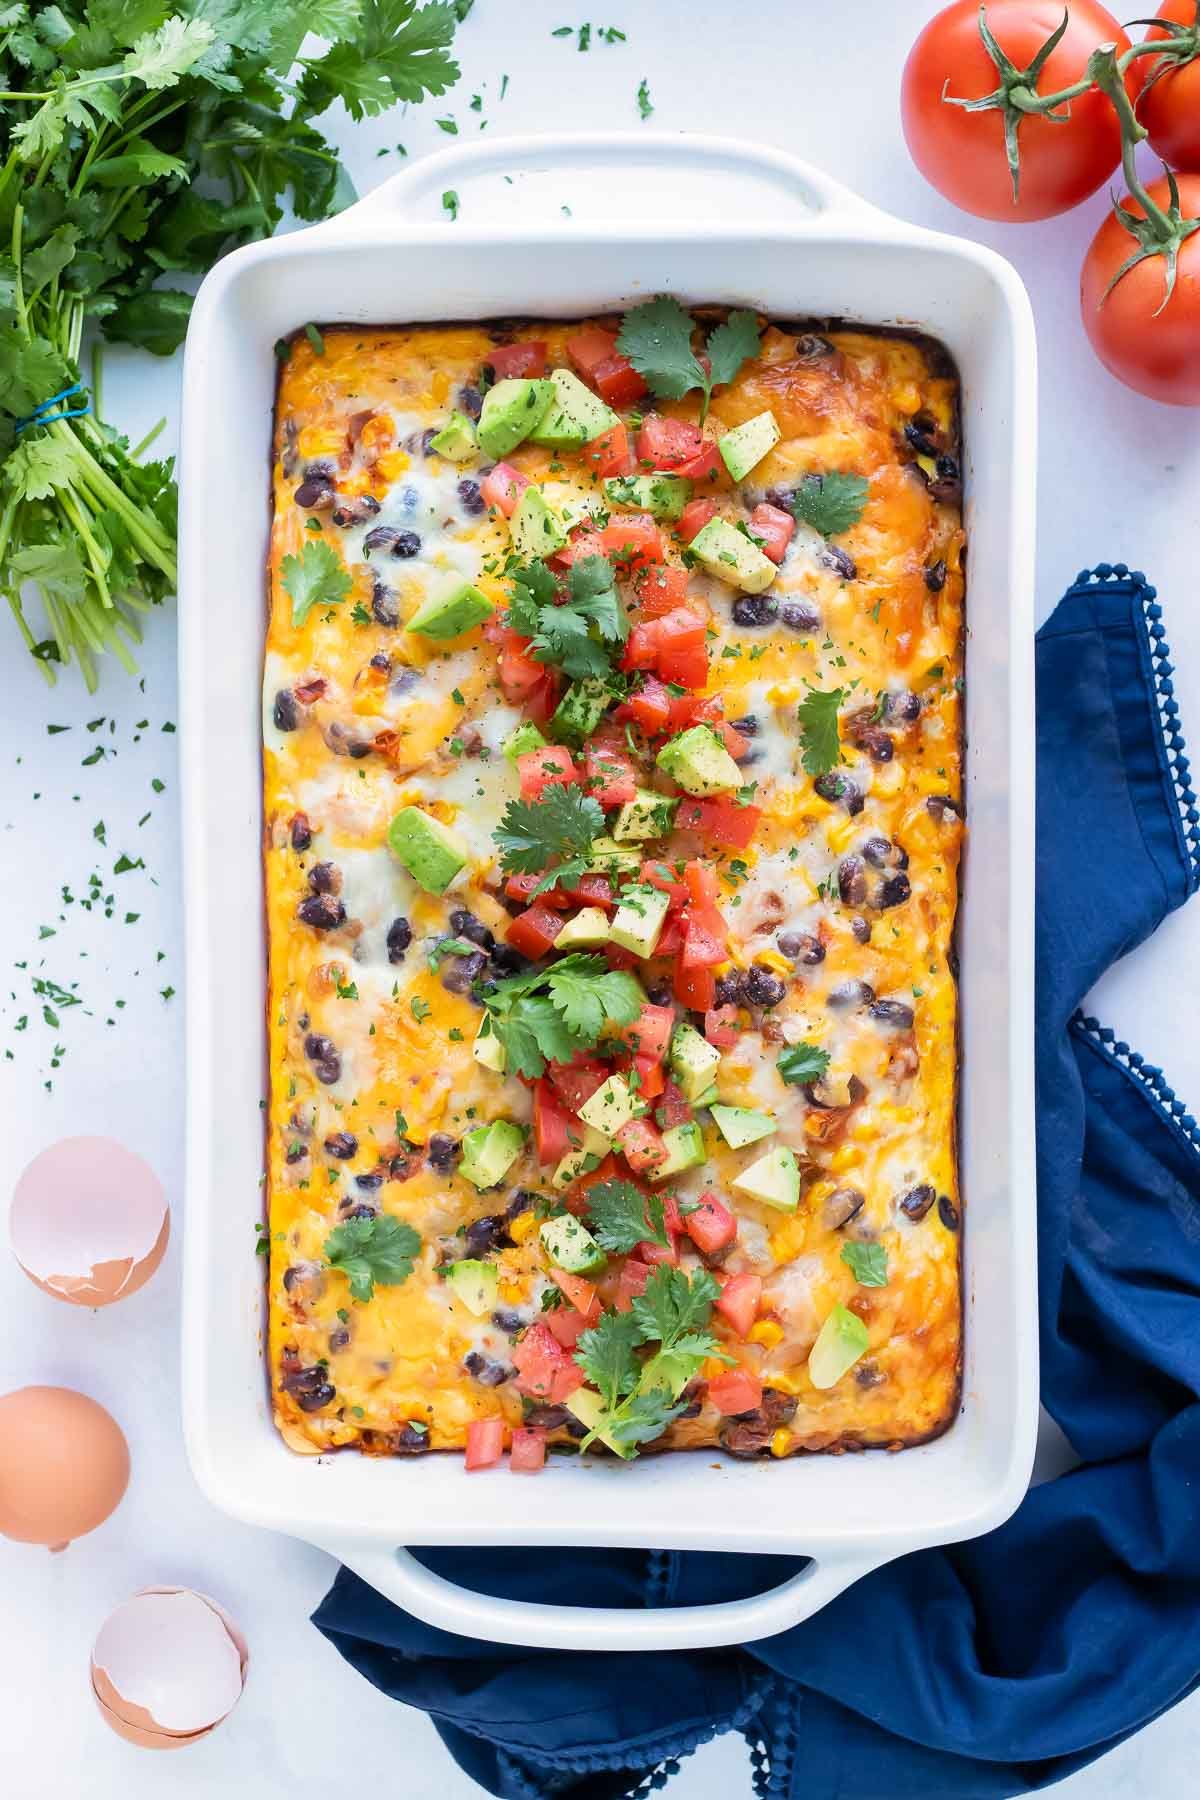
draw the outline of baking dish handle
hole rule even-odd
[[[492,1642],[571,1651],[660,1651],[740,1645],[774,1635],[807,1619],[886,1558],[844,1555],[812,1560],[800,1573],[772,1589],[737,1601],[673,1608],[598,1608],[511,1601],[466,1589],[424,1567],[407,1549],[359,1544],[347,1547],[324,1546],[377,1591],[424,1622],[448,1632]]]
[[[662,227],[664,218],[678,226],[711,227],[731,218],[739,225],[817,222],[839,217],[884,226],[896,223],[816,167],[779,150],[738,139],[659,132],[618,132],[496,138],[431,154],[381,184],[345,212],[316,229],[325,235],[391,220],[403,224],[462,221],[472,226],[570,229],[571,224]]]

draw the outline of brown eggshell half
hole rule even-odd
[[[147,1707],[131,1699],[117,1688],[105,1668],[98,1664],[94,1649],[90,1666],[92,1690],[105,1721],[119,1736],[143,1749],[178,1749],[209,1735],[232,1709],[232,1705],[210,1722],[190,1731],[177,1730],[163,1725]],[[246,1641],[238,1626],[222,1606],[210,1596],[191,1589],[175,1586],[157,1585],[143,1588],[130,1597],[131,1601],[147,1596],[186,1596],[208,1608],[216,1616],[237,1653],[240,1676],[244,1686],[249,1657]],[[99,1648],[104,1632],[103,1626],[96,1642]]]

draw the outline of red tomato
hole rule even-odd
[[[599,1320],[601,1309],[595,1287],[581,1276],[554,1267],[551,1272],[553,1281],[569,1302],[571,1308],[581,1314],[586,1324],[593,1325]]]
[[[682,946],[684,935],[683,925],[679,914],[669,915],[660,933],[655,949],[655,955],[664,957],[676,955]]]
[[[504,1439],[504,1422],[502,1418],[473,1419],[466,1428],[465,1466],[468,1471],[493,1466],[500,1461]]]
[[[650,412],[644,417],[636,437],[636,456],[641,467],[656,470],[673,471],[700,453],[704,441],[699,428],[693,424]]]
[[[673,991],[676,997],[687,1009],[706,1012],[713,1006],[715,995],[715,978],[710,967],[698,967],[686,968],[677,965],[673,979]]]
[[[509,1467],[511,1472],[538,1472],[544,1467],[546,1453],[545,1434],[538,1430],[518,1427],[513,1429]]]
[[[631,1257],[623,1265],[619,1278],[614,1304],[615,1310],[623,1312],[630,1311],[633,1297],[643,1293],[652,1271],[647,1263]]]
[[[684,873],[685,881],[693,906],[698,909],[716,908],[719,902],[720,892],[716,870],[706,863],[693,859],[686,864]]]
[[[499,677],[503,696],[510,705],[519,706],[547,679],[547,669],[520,649],[509,647],[502,651],[499,666]]]
[[[728,1319],[739,1337],[746,1338],[755,1320],[761,1298],[763,1282],[760,1276],[750,1273],[731,1275],[723,1284],[721,1293],[715,1303],[716,1310]]]
[[[735,1415],[755,1410],[760,1406],[762,1398],[762,1382],[748,1370],[735,1369],[723,1373],[709,1380],[707,1390],[709,1399],[718,1412],[727,1415]]]
[[[547,1079],[541,1077],[534,1083],[533,1106],[533,1120],[535,1147],[538,1162],[543,1165],[557,1164],[567,1152],[569,1145],[570,1115],[561,1103]]]
[[[543,1315],[543,1321],[560,1347],[569,1352],[573,1351],[587,1325],[581,1314],[571,1305],[552,1309]]]
[[[636,471],[636,462],[628,440],[628,432],[624,423],[619,422],[586,445],[582,454],[585,465],[594,471],[599,479],[631,474]]]
[[[619,806],[633,799],[636,792],[636,772],[632,762],[627,756],[606,747],[592,745],[585,754],[584,765],[587,790],[604,808]]]
[[[536,725],[546,726],[557,707],[560,695],[560,678],[554,673],[547,670],[541,683],[527,694],[524,701],[524,708],[527,718]]]
[[[674,1023],[674,1011],[672,1007],[644,1004],[636,1020],[624,1030],[623,1036],[636,1055],[659,1061],[665,1057]]]
[[[678,1203],[674,1195],[668,1191],[663,1193],[664,1221],[667,1232],[673,1239],[683,1234],[683,1225]]]
[[[655,1058],[639,1054],[633,1058],[633,1065],[638,1077],[638,1093],[641,1100],[647,1102],[654,1100],[662,1093],[665,1080],[661,1062]]]
[[[627,672],[652,669],[656,666],[659,652],[659,619],[633,624],[621,657],[621,669]]]
[[[723,938],[718,938],[693,919],[689,918],[686,928],[680,963],[681,970],[688,971],[714,967],[727,959],[728,952]]]
[[[998,71],[980,35],[978,0],[954,0],[930,21],[912,47],[902,76],[902,124],[909,151],[924,177],[953,203],[976,216],[1015,222],[1049,218],[1080,203],[1109,177],[1120,160],[1120,131],[1116,113],[1105,95],[1094,88],[1071,100],[1058,121],[1037,115],[1023,115],[1018,126],[1019,190],[1016,199],[1006,157],[1002,109],[968,112],[942,96],[979,99],[999,87]],[[1067,29],[1043,67],[1035,85],[1041,94],[1055,93],[1083,79],[1091,52],[1113,42],[1119,54],[1130,46],[1127,34],[1098,0],[1071,0]],[[1002,50],[1020,70],[1026,68],[1064,18],[1060,0],[988,0],[987,22]],[[1133,96],[1139,78],[1130,71],[1125,82]]]
[[[581,377],[588,381],[593,381],[596,368],[616,355],[616,334],[600,327],[587,327],[567,338],[565,345],[567,355]]]
[[[631,719],[649,736],[657,735],[667,728],[671,712],[671,696],[663,683],[648,675],[635,694],[616,708],[614,715],[618,720]]]
[[[722,1050],[733,1047],[737,1043],[739,1035],[736,1024],[738,1008],[734,1005],[728,1004],[708,1011],[705,1016],[704,1036],[712,1046]]]
[[[668,614],[686,603],[689,573],[681,567],[664,563],[645,565],[636,583],[637,596],[643,618],[649,620]]]
[[[650,1174],[666,1160],[667,1152],[658,1129],[649,1120],[635,1119],[625,1124],[617,1134],[616,1139],[622,1153],[632,1169],[638,1174]]]
[[[1140,393],[1166,404],[1200,406],[1200,232],[1192,233],[1180,247],[1175,290],[1165,304],[1166,264],[1162,256],[1151,256],[1127,271],[1105,295],[1107,285],[1135,248],[1135,240],[1112,213],[1101,226],[1086,255],[1081,282],[1081,305],[1084,327],[1100,361],[1117,378]],[[1177,179],[1183,218],[1200,217],[1200,174],[1183,174]],[[1168,183],[1162,178],[1147,187],[1151,202],[1165,209],[1169,202]],[[1125,195],[1122,204],[1137,215],[1143,210],[1139,202]]]
[[[1160,159],[1177,171],[1200,172],[1200,58],[1166,68],[1155,80],[1149,81],[1157,62],[1156,57],[1138,58],[1132,66],[1143,86],[1135,108],[1139,119],[1149,132],[1151,146]],[[1196,24],[1195,0],[1163,0],[1156,17],[1187,26]],[[1154,26],[1146,33],[1146,41],[1164,38],[1169,34]]]
[[[661,534],[655,520],[649,515],[628,513],[610,523],[600,534],[604,553],[620,567],[634,569],[650,563],[662,561],[662,545]]]
[[[647,392],[645,381],[622,354],[617,353],[597,366],[594,372],[594,383],[597,391],[607,404],[616,409],[633,404]]]
[[[706,1192],[701,1197],[694,1210],[683,1216],[684,1229],[703,1255],[711,1255],[723,1249],[737,1238],[737,1223],[735,1215],[714,1193]]]
[[[752,805],[743,806],[726,796],[711,801],[682,800],[677,811],[676,822],[677,828],[698,830],[714,843],[732,848],[745,849],[751,841],[762,815],[762,809]]]
[[[529,799],[537,798],[548,785],[576,785],[580,777],[569,751],[564,746],[543,746],[521,754],[516,760],[522,798]]]
[[[549,952],[564,923],[560,914],[536,902],[523,913],[511,921],[505,933],[506,940],[512,947],[531,960],[538,960]]]
[[[712,485],[725,477],[725,469],[716,441],[706,439],[697,454],[678,466],[673,473],[698,485]]]
[[[608,1068],[597,1060],[581,1055],[576,1062],[569,1065],[550,1064],[548,1075],[557,1095],[570,1112],[577,1113],[609,1076]]]
[[[795,532],[796,522],[792,514],[765,502],[753,509],[748,522],[748,528],[753,537],[760,539],[763,553],[777,565],[783,561],[787,546]]]
[[[487,505],[496,507],[505,517],[512,517],[524,489],[530,485],[529,479],[509,464],[500,461],[480,480],[480,492]]]
[[[541,877],[533,873],[515,874],[508,877],[505,884],[505,893],[508,898],[526,903]],[[570,896],[556,887],[545,891],[538,897],[540,903],[555,910],[567,911],[570,907],[571,901]]]
[[[651,1267],[662,1265],[679,1266],[679,1254],[673,1244],[665,1246],[653,1240],[646,1240],[636,1244],[634,1253],[639,1259]]]
[[[547,342],[539,340],[530,340],[506,346],[499,346],[488,352],[485,361],[493,370],[497,382],[507,378],[539,378],[545,373],[547,350]]]
[[[673,867],[661,861],[648,860],[643,862],[639,879],[671,895],[672,906],[681,905],[688,899],[688,891],[682,880],[678,877]],[[662,1011],[671,1012],[668,1007]]]
[[[656,1121],[664,1131],[677,1125],[689,1122],[692,1117],[691,1108],[674,1082],[669,1080],[665,1084],[662,1102],[655,1110]]]
[[[665,682],[691,689],[703,688],[708,678],[707,619],[683,607],[653,622],[658,634],[657,664],[659,674]]]
[[[686,543],[690,544],[697,534],[717,513],[718,509],[715,502],[706,498],[694,498],[686,504],[676,527],[677,535]]]
[[[585,906],[599,906],[607,910],[613,910],[617,903],[612,890],[612,885],[608,877],[598,874],[583,874],[575,884],[567,888],[566,892],[571,900]]]
[[[545,1323],[539,1320],[532,1324],[513,1348],[511,1361],[518,1372],[515,1383],[518,1390],[534,1398],[562,1402],[583,1383],[582,1372],[557,1342]]]

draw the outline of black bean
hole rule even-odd
[[[298,852],[302,852],[311,846],[312,834],[310,822],[306,814],[298,812],[292,816],[290,828],[290,840],[292,849]]]
[[[355,1185],[359,1190],[369,1192],[378,1190],[382,1185],[385,1177],[381,1170],[377,1169],[355,1176]]]
[[[510,1221],[533,1208],[536,1204],[540,1196],[529,1190],[521,1188],[515,1190],[504,1215],[506,1219]]]
[[[959,1213],[948,1196],[943,1195],[938,1197],[938,1210],[939,1218],[948,1232],[957,1232],[959,1225]]]
[[[453,934],[478,945],[482,948],[489,951],[493,948],[495,941],[494,935],[489,928],[470,911],[459,908],[450,913],[449,924]]]
[[[472,479],[464,478],[457,483],[457,492],[461,509],[469,516],[477,516],[485,513],[487,504],[484,500],[478,482]]]
[[[854,1378],[857,1385],[864,1388],[869,1388],[885,1384],[887,1380],[885,1373],[874,1362],[865,1361],[856,1366]]]
[[[848,813],[852,816],[863,810],[864,796],[858,784],[848,775],[839,771],[829,771],[814,779],[814,790],[821,797],[831,803],[841,800],[846,806]]]
[[[324,1272],[321,1264],[309,1261],[291,1265],[285,1271],[283,1277],[283,1287],[287,1293],[294,1294],[303,1289],[310,1289],[312,1298],[324,1289]]]
[[[733,602],[731,613],[733,624],[744,627],[763,627],[774,621],[778,612],[778,599],[772,592],[749,595],[741,595]]]
[[[314,1411],[327,1404],[335,1397],[336,1390],[328,1381],[325,1366],[318,1364],[310,1367],[293,1368],[284,1373],[281,1379],[281,1388],[296,1399],[303,1411]]]
[[[448,1172],[454,1165],[460,1154],[459,1143],[446,1133],[432,1133],[426,1146],[427,1158],[431,1167],[442,1173]]]
[[[300,711],[294,694],[288,689],[282,689],[276,693],[273,710],[273,722],[276,728],[282,732],[290,732],[296,729],[300,721]]]
[[[489,961],[484,951],[476,951],[466,956],[449,954],[440,965],[439,976],[441,984],[446,991],[460,995],[468,995],[476,981],[480,979]]]
[[[297,918],[315,929],[323,931],[337,928],[345,922],[346,908],[341,900],[330,894],[313,894],[304,899],[297,908]]]
[[[756,736],[760,728],[760,722],[754,714],[748,714],[731,721],[732,727],[742,735],[748,737]]]
[[[873,835],[861,844],[860,849],[862,855],[873,867],[882,868],[888,866],[892,850],[891,840],[881,835]]]
[[[324,1139],[324,1147],[327,1154],[339,1160],[348,1160],[356,1154],[358,1147],[358,1141],[355,1134],[343,1131],[331,1134]]]
[[[411,530],[405,530],[397,533],[390,553],[395,557],[403,559],[411,559],[420,553],[422,541],[418,533]]]
[[[512,946],[505,943],[496,943],[491,952],[491,960],[493,968],[499,974],[507,975],[520,973],[530,966],[529,960]]]
[[[818,553],[818,559],[823,565],[832,569],[848,581],[857,577],[857,567],[852,557],[844,550],[838,546],[827,542],[822,545]]]
[[[948,815],[953,818],[961,817],[961,810],[958,804],[948,795],[930,795],[926,801],[926,808],[933,818],[939,823],[943,823]]]
[[[762,1008],[770,1008],[776,1006],[785,998],[786,984],[776,973],[755,963],[746,973],[744,992],[746,1004]]]
[[[328,481],[333,481],[337,473],[337,463],[330,458],[312,459],[303,466],[302,475],[304,479],[324,479]]]
[[[884,999],[874,1001],[869,1010],[871,1016],[878,1023],[889,1028],[904,1030],[910,1030],[914,1023],[914,1013],[912,1008],[905,1003]]]
[[[564,1406],[549,1404],[536,1404],[529,1407],[525,1414],[524,1422],[527,1427],[550,1430],[568,1426],[572,1423],[573,1417]]]
[[[407,918],[398,917],[392,921],[387,933],[386,944],[389,964],[398,964],[403,962],[405,954],[411,944],[413,935],[411,925]]]
[[[865,1194],[853,1186],[840,1187],[825,1200],[822,1211],[823,1222],[828,1230],[840,1230],[861,1211],[865,1204]]]
[[[781,621],[788,629],[804,634],[810,634],[820,628],[820,615],[817,609],[809,600],[789,600],[781,606],[779,616]]]
[[[779,933],[775,941],[781,953],[793,961],[797,961],[809,966],[815,966],[823,961],[826,953],[825,948],[819,937],[812,933],[794,930]]]
[[[960,466],[956,458],[947,454],[941,454],[936,457],[936,472],[935,479],[929,483],[930,494],[937,501],[948,504],[958,503],[962,495],[962,483]]]
[[[341,1073],[341,1061],[340,1054],[330,1039],[322,1034],[309,1033],[304,1040],[305,1054],[312,1063],[318,1079],[328,1086],[337,1082]]]
[[[418,445],[425,456],[430,456],[433,440],[438,434],[437,428],[428,427],[413,441]]]
[[[670,985],[665,982],[650,983],[646,990],[647,998],[650,1004],[657,1006],[664,1006],[671,1005],[673,1001],[673,995]]]
[[[815,362],[831,358],[837,353],[835,347],[828,338],[814,333],[805,333],[797,339],[795,352],[797,360],[804,362]]]
[[[333,523],[339,527],[345,529],[363,524],[368,519],[377,515],[380,510],[380,502],[371,495],[361,495],[341,498],[332,515]]]
[[[349,1207],[345,1212],[345,1217],[352,1220],[363,1219],[372,1219],[379,1216],[379,1208],[371,1204],[361,1202]]]
[[[350,1341],[350,1330],[344,1326],[339,1326],[329,1333],[328,1346],[331,1352],[335,1352],[346,1347]]]
[[[944,589],[947,577],[947,565],[943,559],[939,559],[926,566],[924,574],[925,585],[930,593],[939,593]]]
[[[924,1218],[934,1203],[935,1191],[932,1185],[922,1184],[911,1189],[898,1200],[899,1208],[910,1220],[918,1221]]]
[[[718,1007],[731,1004],[736,1005],[741,1004],[745,996],[747,980],[746,972],[736,969],[715,978],[714,1005]]]
[[[416,1173],[417,1166],[416,1147],[406,1140],[401,1140],[401,1148],[398,1153],[392,1156],[387,1166],[389,1178],[399,1181],[406,1181]]]
[[[499,1330],[509,1335],[513,1335],[524,1328],[527,1321],[524,1314],[513,1308],[497,1308],[491,1315],[491,1323]]]
[[[389,1445],[394,1453],[406,1455],[417,1455],[427,1453],[431,1447],[428,1429],[419,1423],[408,1422],[397,1432],[389,1435]]]
[[[460,388],[457,399],[458,407],[466,416],[474,421],[478,420],[481,414],[483,400],[479,388],[471,383]]]
[[[876,910],[886,910],[905,902],[911,897],[911,884],[907,875],[901,871],[887,877],[878,885],[871,903]]]
[[[834,1010],[846,1010],[870,1005],[875,999],[874,989],[866,982],[856,978],[851,978],[834,987],[827,996],[826,1006]]]
[[[930,434],[915,421],[904,425],[904,436],[908,444],[919,454],[932,458],[937,456],[937,446]]]
[[[865,870],[862,859],[856,855],[848,855],[842,859],[838,866],[838,887],[841,900],[845,905],[860,905],[865,901],[867,891]]]
[[[485,1387],[496,1387],[509,1381],[515,1372],[512,1367],[486,1357],[477,1351],[470,1351],[464,1359],[463,1366],[472,1377]]]
[[[376,576],[373,582],[372,605],[372,613],[377,623],[385,627],[394,628],[399,624],[399,606],[397,596]]]
[[[507,1222],[502,1216],[486,1215],[466,1226],[465,1243],[467,1257],[479,1259],[486,1257],[494,1250],[511,1247],[513,1241],[507,1230]]]
[[[851,933],[859,943],[866,943],[870,941],[871,935],[871,923],[860,915],[855,915],[849,920]]]
[[[341,720],[333,719],[323,728],[322,735],[327,745],[335,755],[348,757],[352,759],[362,759],[368,755],[372,747],[371,742],[358,737]]]
[[[852,733],[852,740],[855,745],[865,751],[875,763],[885,763],[893,759],[894,745],[890,733],[877,726],[864,724]]]
[[[290,1165],[294,1165],[307,1157],[309,1153],[307,1148],[303,1143],[293,1142],[288,1145],[286,1153],[286,1162]]]
[[[885,719],[904,724],[913,723],[919,718],[921,710],[921,701],[919,696],[910,690],[897,690],[889,692],[884,696],[883,715]]]
[[[383,525],[374,527],[364,535],[363,548],[368,555],[377,550],[395,554],[395,544],[402,534],[398,528]]]
[[[390,674],[392,667],[391,657],[385,652],[378,652],[369,659],[369,667],[385,674]]]
[[[312,511],[328,510],[334,504],[335,492],[330,482],[322,477],[308,477],[294,491],[295,502],[302,508]]]
[[[341,892],[343,884],[342,871],[331,862],[324,861],[313,865],[308,874],[308,884],[313,893],[325,895],[335,895]]]

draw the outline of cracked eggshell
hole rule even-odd
[[[123,1431],[106,1409],[82,1393],[62,1387],[31,1386],[0,1396],[0,1534],[16,1540],[64,1550],[69,1542],[96,1528],[113,1512],[123,1496],[129,1480],[130,1455]]]
[[[156,1587],[139,1591],[109,1616],[97,1636],[91,1658],[91,1686],[104,1720],[120,1736],[141,1748],[175,1750],[208,1735],[229,1713],[242,1695],[249,1655],[244,1638],[228,1614],[212,1598],[186,1588]]]
[[[10,1240],[14,1255],[26,1274],[47,1293],[74,1304],[98,1308],[129,1296],[145,1284],[161,1263],[169,1237],[170,1215],[162,1185],[147,1162],[117,1142],[103,1137],[84,1136],[61,1139],[31,1160],[16,1184],[10,1210]]]

